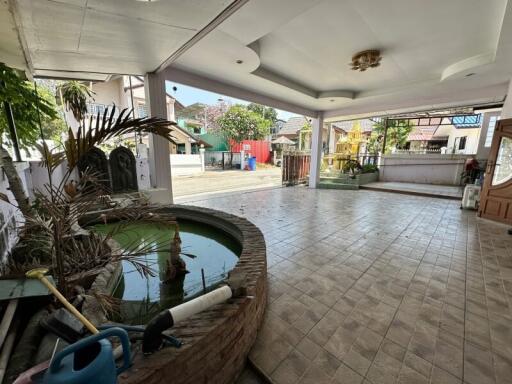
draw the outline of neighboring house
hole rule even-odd
[[[281,119],[277,119],[276,121],[270,129],[270,139],[272,140],[278,137],[278,134],[281,130],[286,122],[286,121]]]
[[[145,100],[144,79],[139,76],[131,76],[131,87],[130,87],[130,76],[113,77],[110,81],[93,83],[91,87],[94,94],[93,99],[88,104],[89,115],[96,116],[98,112],[101,114],[107,109],[115,105],[118,109],[117,113],[124,108],[133,108],[134,117],[139,118],[148,116],[147,106]],[[199,153],[198,149],[201,144],[208,146],[208,144],[198,138],[192,133],[182,127],[177,127],[174,131],[173,136],[176,144],[170,143],[170,154],[186,154]],[[186,108],[168,93],[167,96],[167,119],[171,121],[176,121],[176,113]],[[76,129],[78,125],[69,111],[66,117],[72,128]],[[143,137],[142,142],[148,145],[148,137]],[[133,96],[133,105],[132,102],[132,94]]]
[[[190,105],[183,108],[176,112],[176,120],[179,126],[194,134],[204,134],[207,132],[206,121],[206,111],[207,105],[200,103],[195,103]]]
[[[482,120],[480,115],[466,117],[458,116],[450,118],[444,118],[439,126],[433,126],[415,127],[408,136],[408,150],[420,152],[426,151],[461,154],[476,154],[477,152]]]
[[[299,132],[304,126],[308,124],[308,120],[302,116],[298,116],[296,117],[291,117],[285,122],[277,133],[277,137],[285,137],[293,141],[298,142]]]
[[[282,126],[275,136],[280,137],[285,137],[295,142],[298,149],[307,151],[311,149],[311,131],[306,129],[307,133],[304,132],[303,128],[307,127],[310,124],[311,120],[302,116],[298,116],[289,118]],[[327,125],[324,124],[322,137],[323,139],[323,148],[327,148]],[[303,131],[301,135],[301,130]]]

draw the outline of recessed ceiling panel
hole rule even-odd
[[[82,72],[92,71],[96,72],[142,74],[156,69],[160,64],[209,23],[232,2],[228,0],[165,0],[149,2],[130,0],[15,0],[20,22],[19,30],[25,42],[27,54],[36,74],[38,70],[46,70]]]
[[[506,44],[502,29],[512,22],[511,5],[505,0],[390,0],[386,1],[364,0],[349,0],[299,1],[281,0],[275,8],[269,0],[254,0],[232,16],[219,28],[238,42],[231,42],[230,57],[238,51],[241,56],[245,46],[257,47],[260,66],[257,73],[251,68],[238,67],[223,56],[225,42],[212,35],[206,48],[200,43],[181,56],[176,63],[179,68],[206,76],[316,110],[349,110],[351,105],[361,108],[378,98],[392,105],[394,100],[403,101],[420,94],[424,100],[446,99],[446,95],[476,94],[477,90],[507,83],[512,75],[512,69],[506,59],[512,57],[512,44]],[[442,81],[443,71],[457,63],[479,55],[490,57],[496,51],[496,60],[478,61],[478,68],[474,68],[475,76],[468,78],[464,76]],[[363,72],[351,71],[349,64],[354,53],[367,49],[380,49],[382,56],[381,66]],[[354,99],[318,100],[315,94],[336,91],[354,91]],[[268,76],[254,76],[262,71],[272,74],[272,79]]]

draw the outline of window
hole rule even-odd
[[[107,106],[103,104],[93,103],[87,103],[87,110],[89,114],[95,116],[99,113],[101,116],[104,113],[107,107]]]
[[[499,116],[491,116],[489,122],[485,141],[484,145],[485,147],[489,147],[491,146],[495,128],[496,124],[499,119]]]
[[[148,116],[147,109],[146,105],[144,104],[138,104],[137,111],[137,113],[139,118],[143,118]]]
[[[458,150],[464,150],[466,148],[466,144],[467,138],[466,136],[459,138],[458,146]]]
[[[508,181],[512,178],[512,139],[506,137],[502,137],[497,157],[492,181],[492,185],[496,185],[501,184]]]

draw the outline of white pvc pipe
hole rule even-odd
[[[224,302],[232,297],[232,289],[228,286],[223,286],[197,298],[172,308],[169,311],[173,319],[174,323],[184,320],[213,306]]]

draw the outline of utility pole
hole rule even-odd
[[[388,118],[384,118],[384,133],[383,142],[382,155],[384,155],[385,154],[387,138],[388,128]]]
[[[16,129],[15,123],[13,115],[12,108],[9,102],[4,101],[4,107],[7,121],[9,129],[9,133],[12,143],[15,157],[15,161],[21,162],[21,157]]]

